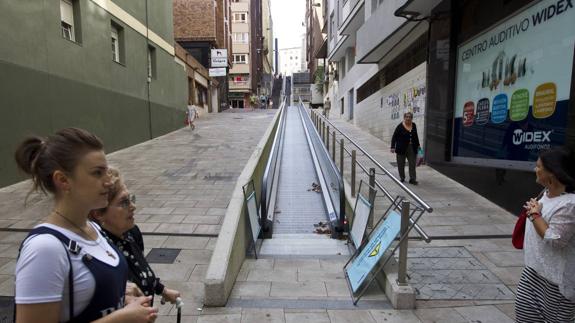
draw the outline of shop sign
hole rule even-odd
[[[224,67],[222,68],[210,68],[209,71],[209,76],[212,77],[216,77],[225,76],[227,75],[226,68]]]
[[[540,151],[564,144],[571,87],[575,37],[575,11],[571,1],[544,0],[536,3],[458,47],[457,54],[457,77],[455,90],[453,160],[457,162],[518,169],[531,169]]]
[[[228,63],[228,60],[227,49],[212,49],[211,52],[211,67],[227,67]]]

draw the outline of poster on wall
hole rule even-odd
[[[572,76],[575,36],[575,11],[571,1],[542,0],[458,47],[454,118],[453,161],[463,163],[515,169],[532,169],[540,151],[564,144],[567,122]]]

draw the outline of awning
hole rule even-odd
[[[391,61],[407,48],[416,40],[427,31],[428,25],[427,21],[421,21],[419,22],[406,22],[381,42],[366,55],[362,57],[358,60],[358,63],[363,64],[368,64],[381,63],[381,66],[385,66],[387,62]]]
[[[396,3],[384,1],[382,7],[379,7],[367,20],[357,33],[358,37],[357,46],[358,63],[365,64],[379,63],[381,67],[396,57],[412,43],[427,32],[429,24],[428,19],[432,12],[441,2],[441,0],[407,0],[398,8]],[[382,30],[380,34],[373,35],[374,30]]]
[[[328,42],[326,37],[322,43],[322,45],[315,51],[314,56],[314,57],[318,59],[322,59],[327,57],[327,48]]]
[[[228,98],[239,99],[243,99],[246,93],[242,92],[228,92]]]
[[[206,88],[208,87],[208,80],[202,75],[196,71],[196,73],[194,73],[194,78],[196,82],[200,84]]]
[[[355,33],[361,26],[364,22],[365,10],[364,0],[354,2],[354,7],[350,9],[351,11],[344,21],[342,23],[339,29],[339,33],[343,35],[350,35]],[[351,1],[347,3],[350,4]]]

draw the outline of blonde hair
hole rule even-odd
[[[123,185],[123,180],[118,169],[112,166],[108,166],[108,173],[111,179],[112,184],[108,191],[107,199],[109,204],[117,197],[121,190]],[[96,212],[102,213],[106,212],[108,206],[98,209],[93,210],[90,212],[88,217],[90,220],[100,224],[99,220],[95,216]]]

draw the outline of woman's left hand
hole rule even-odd
[[[170,289],[165,287],[162,293],[162,296],[164,300],[174,304],[176,303],[176,299],[181,296],[179,291]]]
[[[532,197],[529,201],[528,200],[524,206],[524,207],[527,211],[529,214],[536,213],[540,213],[542,209],[542,205],[537,199],[533,198]]]

